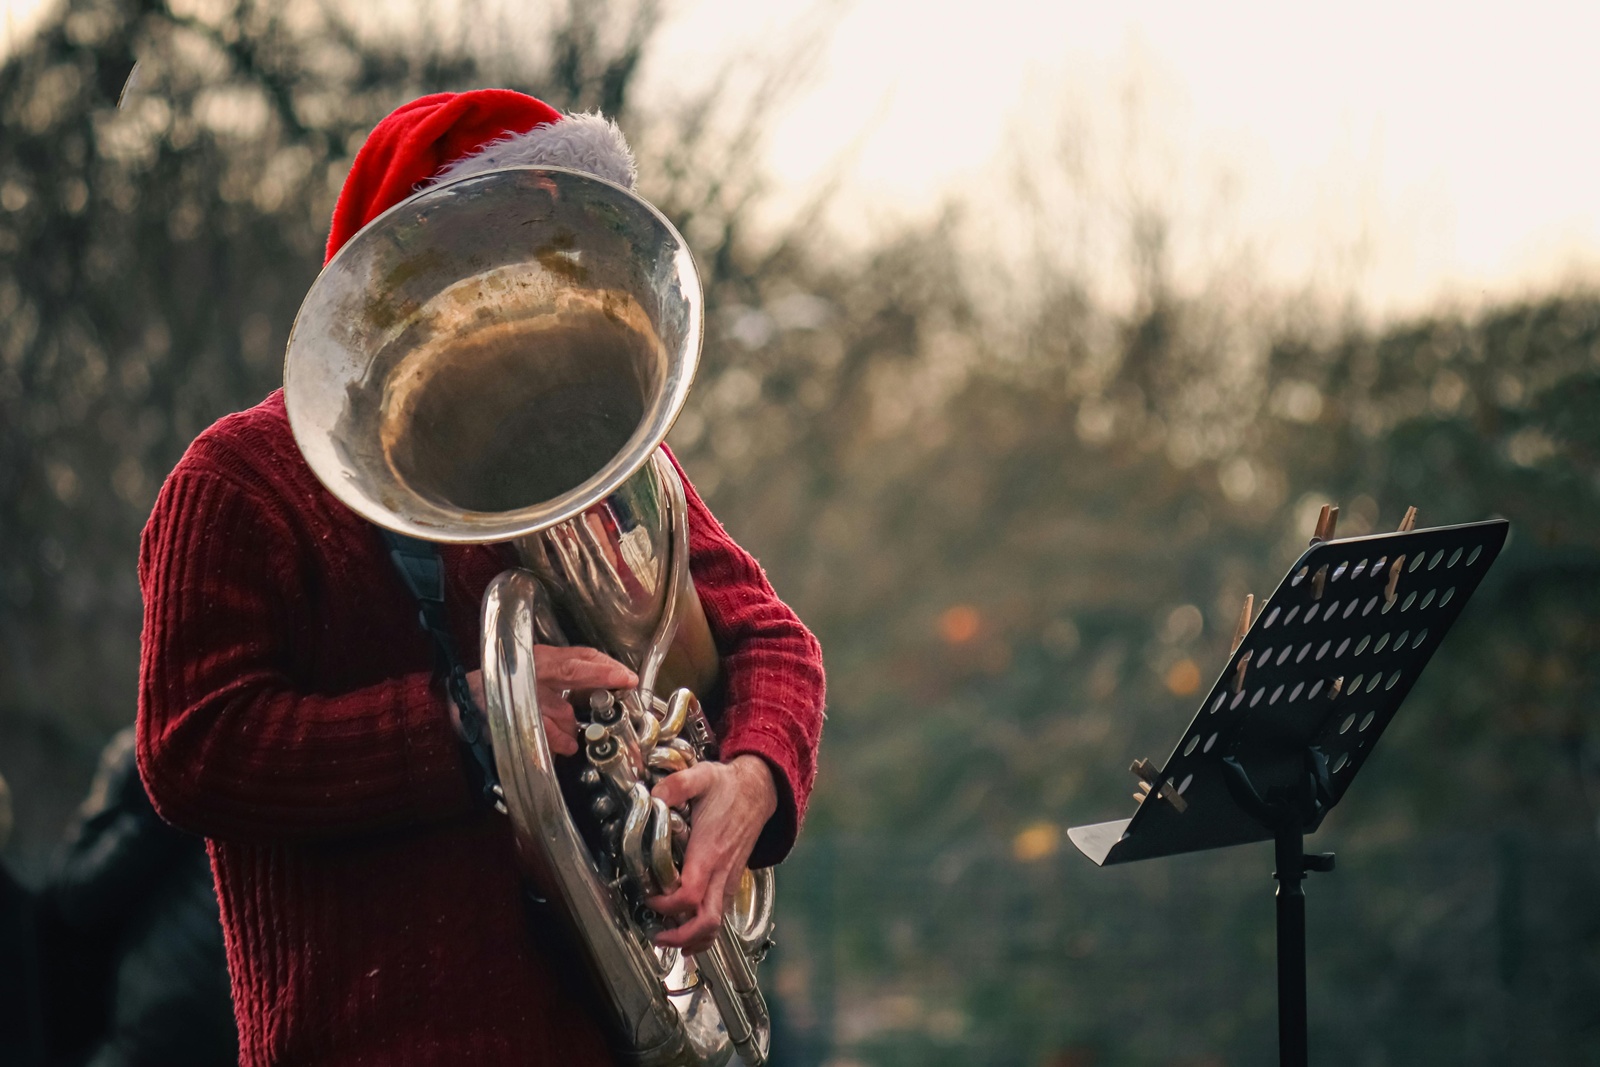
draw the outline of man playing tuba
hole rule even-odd
[[[434,649],[379,533],[320,484],[295,445],[280,389],[251,409],[222,419],[198,437],[165,483],[144,533],[139,570],[145,605],[138,738],[139,765],[153,802],[165,819],[208,838],[224,924],[243,1064],[609,1064],[606,1038],[585,1005],[579,976],[564,972],[536,913],[527,910],[508,826],[477,794],[455,724],[458,713],[433,674]],[[775,594],[756,561],[728,536],[685,479],[690,571],[720,656],[719,762],[699,763],[661,782],[655,795],[674,807],[693,806],[680,887],[652,904],[678,921],[657,943],[693,951],[709,945],[742,869],[776,864],[793,844],[814,776],[824,688],[820,650],[813,636]],[[356,158],[334,211],[328,258],[368,222],[428,183],[515,165],[577,169],[631,188],[635,164],[615,125],[597,116],[563,115],[527,95],[493,89],[424,97],[399,108],[375,128]],[[567,693],[635,686],[632,670],[592,649],[535,646],[539,714],[553,752],[577,752],[576,721]],[[441,546],[449,629],[477,692],[478,605],[489,582],[514,562],[501,545]]]

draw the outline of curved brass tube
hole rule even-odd
[[[673,773],[687,769],[691,761],[681,752],[675,749],[662,746],[654,749],[648,759],[648,765],[651,770],[663,773]]]
[[[680,885],[679,871],[673,855],[671,814],[665,802],[659,799],[651,799],[653,816],[650,847],[652,873],[661,892],[668,893],[675,891]]]
[[[686,726],[692,709],[698,706],[698,700],[692,692],[686,689],[679,689],[673,692],[667,703],[667,712],[661,722],[660,733],[661,742],[676,739]]]
[[[652,799],[644,783],[635,782],[631,789],[630,805],[624,822],[620,852],[628,874],[642,893],[650,894],[653,886],[650,876],[650,868],[644,855],[644,840],[652,808]]]
[[[661,739],[661,721],[652,713],[647,713],[642,717],[644,721],[644,730],[638,733],[640,748],[646,753],[651,753]]]

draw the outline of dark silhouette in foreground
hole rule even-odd
[[[131,728],[118,734],[106,749],[81,820],[69,838],[57,872],[40,897],[47,919],[45,967],[53,1062],[94,1067],[205,1067],[237,1063],[237,1043],[218,909],[204,841],[169,826],[154,811],[137,773]]]
[[[42,1008],[39,995],[36,929],[36,902],[34,894],[18,881],[4,863],[0,863],[0,1063],[22,1067],[31,1067],[42,1062],[44,1043]],[[7,843],[12,825],[9,791],[4,778],[0,778],[0,849]]]

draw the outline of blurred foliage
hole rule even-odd
[[[1276,1063],[1277,1042],[1270,847],[1241,849],[1099,871],[1071,850],[1025,860],[1003,839],[882,832],[818,837],[784,869],[785,927],[779,932],[778,989],[804,992],[843,983],[830,1004],[805,994],[784,1001],[789,1016],[834,1033],[848,1061],[907,1067],[983,1064],[1058,1067]],[[1600,868],[1591,835],[1453,833],[1354,844],[1336,825],[1312,841],[1340,849],[1338,871],[1308,883],[1309,1023],[1313,1063],[1380,1065],[1587,1064],[1596,1060],[1594,949],[1600,918],[1589,902]],[[835,960],[818,960],[814,947],[831,938]]]
[[[1222,661],[1243,594],[1267,592],[1304,545],[1318,504],[1340,502],[1345,535],[1391,528],[1409,504],[1431,525],[1508,516],[1514,539],[1324,836],[1348,852],[1337,875],[1312,882],[1313,1026],[1338,1062],[1579,1062],[1596,1054],[1600,940],[1595,915],[1600,632],[1600,299],[1580,293],[1375,327],[1304,301],[1234,301],[1216,287],[1186,294],[1165,281],[1162,229],[1145,204],[1127,220],[1138,298],[1124,310],[1100,306],[1073,269],[1041,267],[1026,300],[994,300],[1000,267],[972,254],[961,212],[841,258],[803,212],[779,235],[752,239],[762,119],[803,72],[814,40],[711,80],[698,94],[641,107],[631,92],[661,20],[657,3],[550,4],[530,13],[538,45],[421,9],[409,32],[374,32],[334,5],[222,0],[72,0],[0,70],[0,762],[18,797],[14,858],[37,872],[106,735],[132,716],[138,655],[137,534],[163,476],[202,426],[270,391],[295,308],[318,267],[332,198],[367,128],[397,103],[422,92],[497,83],[617,115],[641,155],[642,187],[687,233],[708,276],[709,326],[701,380],[671,439],[704,494],[824,640],[831,707],[820,783],[783,895],[787,936],[774,974],[789,1016],[815,1049],[870,1063],[1214,1063],[1264,1060],[1272,1042],[1270,860],[1255,848],[1101,873],[1070,852],[1064,828],[1127,812],[1128,759],[1163,755]]]

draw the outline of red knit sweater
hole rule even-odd
[[[314,478],[292,440],[280,392],[256,407],[221,420],[197,439],[164,485],[144,534],[139,569],[145,604],[138,754],[149,792],[162,816],[209,839],[225,929],[244,1064],[386,1065],[595,1064],[611,1062],[598,1027],[573,1000],[570,975],[558,973],[523,905],[508,825],[472,797],[460,747],[431,677],[432,647],[375,530],[336,501]],[[813,637],[773,592],[756,562],[730,539],[685,480],[690,512],[691,569],[724,660],[723,756],[758,753],[774,768],[780,808],[763,832],[753,863],[776,863],[791,847],[814,776],[824,690],[820,651]],[[448,602],[458,646],[469,668],[475,666],[480,595],[505,563],[496,547],[446,547]]]

